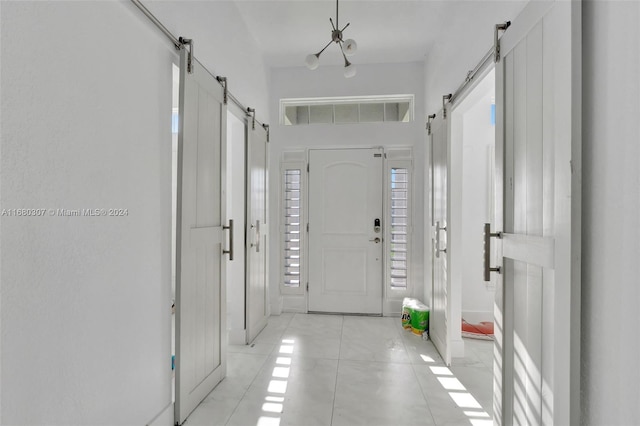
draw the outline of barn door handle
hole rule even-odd
[[[256,243],[250,243],[250,247],[255,247],[257,252],[261,251],[260,250],[260,221],[258,220],[257,219],[255,227],[252,223],[251,228],[251,229],[255,229],[256,234],[255,239]]]
[[[494,233],[490,232],[490,223],[485,223],[483,228],[484,240],[484,274],[483,278],[485,282],[490,282],[490,273],[493,272],[501,273],[501,267],[490,267],[490,249],[491,237],[501,239],[503,233],[499,232]]]
[[[229,224],[230,225],[226,226],[223,225],[223,230],[229,230],[229,250],[223,250],[222,253],[225,254],[229,254],[229,260],[232,261],[234,260],[233,249],[234,244],[233,243],[233,225],[234,221],[231,219],[229,220]]]
[[[259,253],[260,251],[260,220],[257,220],[256,223],[256,242],[255,246],[256,248],[256,252]]]
[[[446,253],[448,249],[444,248],[445,249],[440,249],[440,231],[446,231],[447,227],[445,226],[441,227],[439,221],[436,222],[435,231],[435,254],[436,258],[440,258],[440,253]]]

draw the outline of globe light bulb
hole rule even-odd
[[[345,78],[351,78],[355,76],[356,74],[356,69],[355,65],[351,64],[350,64],[346,66],[344,70],[344,74]]]
[[[342,46],[344,54],[347,56],[351,56],[355,54],[357,50],[357,44],[355,40],[351,39],[346,39],[348,40],[344,41]]]
[[[311,70],[315,70],[319,65],[319,55],[315,54],[310,54],[306,56],[305,62],[307,67]]]

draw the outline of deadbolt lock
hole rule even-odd
[[[381,231],[381,223],[379,218],[376,218],[374,221],[374,232],[376,233],[380,233]]]

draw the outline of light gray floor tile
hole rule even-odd
[[[263,355],[270,355],[278,345],[275,343],[255,342],[248,345],[228,345],[228,353],[258,354]]]
[[[493,360],[494,342],[492,341],[476,339],[468,338],[464,338],[465,346],[465,350],[469,350],[473,352],[478,359],[483,363],[483,365],[489,369],[493,369]]]
[[[246,396],[248,398],[263,399],[267,396],[294,398],[303,398],[326,402],[333,402],[338,364],[338,360],[307,358],[289,358],[292,364],[286,364],[281,361],[288,359],[283,357],[272,357],[265,365],[255,379]]]
[[[436,364],[443,365],[444,363],[436,348],[430,340],[425,340],[420,336],[418,336],[409,332],[402,337],[411,363],[419,365],[432,365]]]
[[[295,314],[288,314],[284,313],[278,316],[274,316],[270,317],[268,323],[255,339],[254,342],[277,344],[281,341],[282,335],[289,325]]]
[[[224,400],[210,399],[205,399],[188,418],[184,424],[187,426],[221,426],[226,424],[240,402],[241,398],[229,399]]]
[[[410,364],[340,360],[334,407],[333,425],[392,425],[417,424],[426,425],[433,424],[433,420],[416,377]]]
[[[343,339],[340,349],[340,359],[402,363],[409,363],[410,359],[404,344],[400,337],[390,338],[392,337],[382,337],[377,340],[373,340],[361,337],[357,337],[352,339]]]
[[[299,334],[295,331],[287,330],[284,335],[286,341],[279,347],[275,349],[274,354],[278,354],[287,355],[288,351],[292,351],[291,354],[294,357],[304,357],[334,359],[337,360],[339,356],[341,340],[339,336],[331,337],[326,337],[303,335]]]
[[[492,342],[465,342],[465,358],[455,359],[447,377],[442,375],[444,363],[432,343],[402,329],[400,318],[391,318],[326,315],[285,314],[269,318],[268,324],[252,345],[229,346],[227,376],[187,419],[187,425],[295,426],[336,425],[470,425],[472,417],[467,412],[491,414],[492,386]],[[482,408],[460,408],[452,397],[451,393],[468,394]],[[438,377],[451,379],[441,382]]]
[[[464,385],[466,389],[480,404],[485,412],[492,415],[493,393],[493,371],[483,367],[452,366],[451,370],[456,378]]]
[[[227,357],[227,373],[226,378],[228,382],[240,385],[247,389],[255,378],[257,374],[263,367],[269,356],[264,354],[242,353],[229,353]]]

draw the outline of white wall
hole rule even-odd
[[[583,179],[582,337],[583,424],[629,425],[638,423],[640,370],[638,359],[640,336],[637,325],[640,311],[640,123],[640,8],[640,2],[585,1],[583,5]]]
[[[57,217],[49,215],[34,218],[2,217],[0,236],[2,243],[2,424],[146,424],[171,403],[170,335],[171,137],[170,121],[173,48],[141,20],[130,4],[73,2],[2,2],[2,208],[43,208],[47,209],[118,208],[129,209],[126,217]]]
[[[211,72],[218,76],[226,76],[230,92],[246,106],[256,108],[256,117],[262,122],[269,122],[268,99],[268,69],[264,66],[263,56],[239,12],[235,1],[221,0],[212,1],[154,0],[142,0],[148,9],[175,35],[193,39],[196,58]]]
[[[350,79],[344,79],[342,67],[321,66],[313,72],[303,67],[271,69],[270,109],[271,113],[270,174],[270,214],[272,218],[269,231],[278,236],[279,198],[281,179],[279,175],[282,150],[329,147],[412,146],[414,158],[414,230],[412,264],[412,279],[415,297],[422,297],[424,277],[423,270],[423,224],[420,219],[423,215],[424,150],[425,144],[424,117],[424,69],[422,63],[358,65],[358,74]],[[283,98],[383,95],[391,94],[415,94],[415,120],[410,123],[368,123],[360,124],[279,126],[279,101]],[[270,275],[272,301],[272,312],[279,312],[282,301],[279,290],[281,278],[279,238],[271,238]],[[288,297],[289,306],[305,309],[304,298]]]
[[[1,353],[2,393],[0,397],[1,424],[148,424],[171,404],[170,338],[171,334],[171,109],[172,63],[177,57],[174,47],[130,2],[0,2],[1,60],[1,209],[36,208],[54,209],[111,208],[129,209],[125,217],[34,217],[0,217]],[[244,102],[266,109],[266,74],[259,67],[236,78],[230,74],[246,65],[246,58],[241,54],[224,58],[233,93]],[[218,52],[207,51],[202,40],[198,56],[204,63],[215,63]],[[228,16],[227,30],[242,21],[236,16]]]

